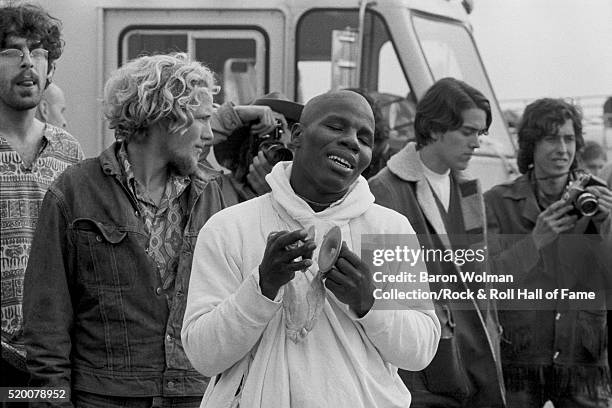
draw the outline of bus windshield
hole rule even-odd
[[[472,37],[466,26],[459,22],[417,14],[413,14],[412,18],[419,41],[430,70],[435,80],[450,76],[464,81],[482,92],[491,102],[492,116],[493,120],[489,130],[489,135],[482,138],[480,152],[487,154],[513,156],[515,151],[502,115],[483,67]]]

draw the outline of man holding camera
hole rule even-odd
[[[225,203],[229,206],[245,201],[266,193],[271,190],[265,178],[275,164],[280,161],[290,161],[293,157],[291,150],[287,146],[290,142],[292,126],[298,121],[304,105],[287,100],[281,93],[273,92],[255,100],[252,104],[233,107],[242,118],[251,111],[256,112],[263,109],[267,110],[271,116],[270,122],[276,124],[272,127],[261,128],[259,118],[250,121],[241,120],[239,125],[226,134],[219,133],[213,126],[215,137],[213,141],[214,155],[213,159],[221,166],[229,170],[229,174],[223,173],[218,180],[221,186]],[[206,151],[206,160],[211,159]]]
[[[548,302],[536,302],[525,308],[538,310],[500,310],[500,320],[504,330],[501,352],[509,407],[540,407],[549,399],[557,407],[605,407],[607,397],[603,391],[609,391],[609,369],[606,357],[606,301],[603,289],[609,288],[611,266],[608,252],[612,245],[611,229],[612,192],[597,180],[576,172],[576,152],[583,144],[581,116],[574,106],[560,99],[545,98],[536,101],[526,107],[518,132],[518,163],[522,176],[509,183],[497,186],[484,194],[490,235],[490,254],[495,273],[512,273],[519,289],[577,289],[598,291],[596,300],[590,302],[587,310],[563,299]],[[589,212],[588,203],[593,204],[593,198],[596,202],[594,213]]]

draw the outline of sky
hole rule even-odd
[[[553,97],[575,97],[612,95],[612,0],[474,0],[475,6],[470,18],[474,28],[474,35],[498,99]]]

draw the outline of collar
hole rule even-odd
[[[39,155],[48,145],[54,150],[62,150],[62,141],[66,132],[62,129],[56,127],[44,122],[42,134]],[[0,135],[0,138],[8,143],[7,139]]]
[[[505,188],[502,194],[502,197],[516,201],[524,201],[524,205],[522,206],[521,215],[525,218],[535,223],[541,211],[537,202],[533,189],[531,177],[532,177],[532,170],[531,170],[514,180],[503,184]]]
[[[520,200],[527,199],[531,197],[535,198],[532,186],[531,177],[531,170],[524,174],[523,174],[514,180],[503,184],[506,188],[502,195],[503,197],[515,200]]]
[[[61,150],[62,146],[63,135],[65,132],[64,130],[51,125],[47,123],[44,123],[43,136],[43,143],[47,143],[51,146],[53,150]]]
[[[391,157],[387,163],[388,170],[405,181],[416,182],[424,180],[424,166],[416,149],[416,142],[410,142],[401,150]],[[451,171],[450,173],[451,177],[455,178],[459,183],[467,181],[472,179],[466,171]]]
[[[344,196],[324,210],[316,212],[303,200],[296,194],[290,184],[290,178],[293,162],[280,162],[275,165],[270,174],[266,175],[266,180],[270,186],[273,199],[288,214],[290,218],[297,221],[305,228],[315,223],[322,222],[340,226],[344,225],[365,213],[374,204],[374,198],[370,191],[366,180],[361,176],[352,184]]]
[[[121,147],[122,143],[118,141],[115,142],[101,153],[98,159],[103,172],[108,176],[116,177],[123,185],[125,182],[125,177],[123,173],[122,167],[117,157],[118,152]],[[194,174],[187,176],[191,183],[192,189],[194,189],[195,196],[198,196],[209,183],[214,179],[218,177],[218,174],[206,166],[199,162],[198,169]]]

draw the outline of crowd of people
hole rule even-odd
[[[65,398],[32,399],[29,406],[104,407],[297,407],[538,408],[550,401],[556,407],[608,407],[612,402],[609,356],[606,288],[612,287],[612,182],[605,152],[598,144],[583,141],[581,113],[563,99],[541,98],[527,106],[518,124],[518,178],[483,192],[479,182],[466,169],[492,123],[491,102],[477,89],[456,78],[444,78],[435,82],[416,104],[414,139],[395,153],[385,147],[385,131],[376,102],[362,89],[349,89],[319,94],[302,106],[277,93],[266,95],[249,105],[212,104],[218,88],[213,71],[182,53],[138,57],[113,72],[105,83],[103,111],[117,140],[97,157],[85,159],[77,139],[66,131],[65,95],[51,80],[63,47],[60,22],[38,6],[23,4],[0,7],[0,184],[2,295],[2,387],[65,390]],[[459,276],[466,271],[512,275],[517,288],[594,290],[599,296],[585,308],[563,300],[518,308],[492,297],[461,302],[424,299],[387,308],[378,307],[372,266],[365,257],[363,236],[416,236],[419,247],[429,250],[462,250],[480,245],[489,249],[486,261],[421,260],[410,265],[411,271],[427,271],[430,276]],[[436,279],[421,284],[424,292],[478,290],[476,283]],[[332,248],[326,239],[334,229],[340,238]],[[574,198],[585,196],[584,209]],[[24,406],[6,400],[2,406]]]

